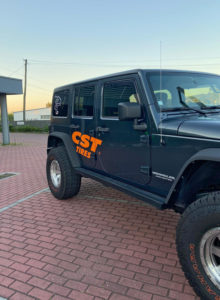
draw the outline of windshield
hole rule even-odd
[[[220,76],[195,73],[170,72],[162,71],[162,75],[160,79],[160,71],[157,72],[147,73],[147,77],[149,81],[152,90],[159,107],[162,111],[180,109],[198,108],[207,109],[213,107],[220,106]],[[181,103],[178,91],[178,87],[181,87],[182,91],[182,100],[187,104],[188,108]]]

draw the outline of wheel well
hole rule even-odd
[[[51,149],[59,146],[64,145],[64,144],[61,138],[53,136],[49,136],[48,141],[47,152],[51,151],[49,150]]]
[[[177,211],[182,213],[186,208],[189,205],[197,199],[199,195],[215,191],[220,190],[220,178],[219,174],[220,168],[220,162],[212,161],[194,161],[185,169],[181,177],[178,182],[172,195],[169,202],[169,207],[173,208]]]

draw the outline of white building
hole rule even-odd
[[[38,109],[26,110],[26,121],[41,120],[50,120],[51,114],[51,108],[40,108]],[[13,112],[14,120],[15,121],[19,122],[23,121],[23,111]]]

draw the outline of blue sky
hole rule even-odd
[[[0,28],[1,45],[0,50],[0,75],[22,78],[24,73],[23,59],[28,58],[28,75],[27,108],[33,108],[44,107],[46,102],[51,100],[53,88],[60,85],[96,76],[139,67],[145,68],[160,67],[160,40],[162,44],[162,64],[163,68],[187,69],[214,72],[220,74],[220,40],[219,36],[220,26],[220,0],[214,0],[160,0],[156,1],[146,0],[114,0],[108,1],[102,0],[83,0],[79,1],[71,0],[37,0],[0,0],[1,9]],[[22,110],[22,96],[14,96],[8,98],[9,111]]]

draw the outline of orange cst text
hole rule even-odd
[[[76,145],[76,152],[88,158],[91,158],[91,152],[95,153],[97,149],[97,147],[101,145],[102,144],[102,140],[92,137],[91,137],[88,135],[80,133],[82,132],[76,131],[72,133],[72,139],[73,141]]]

